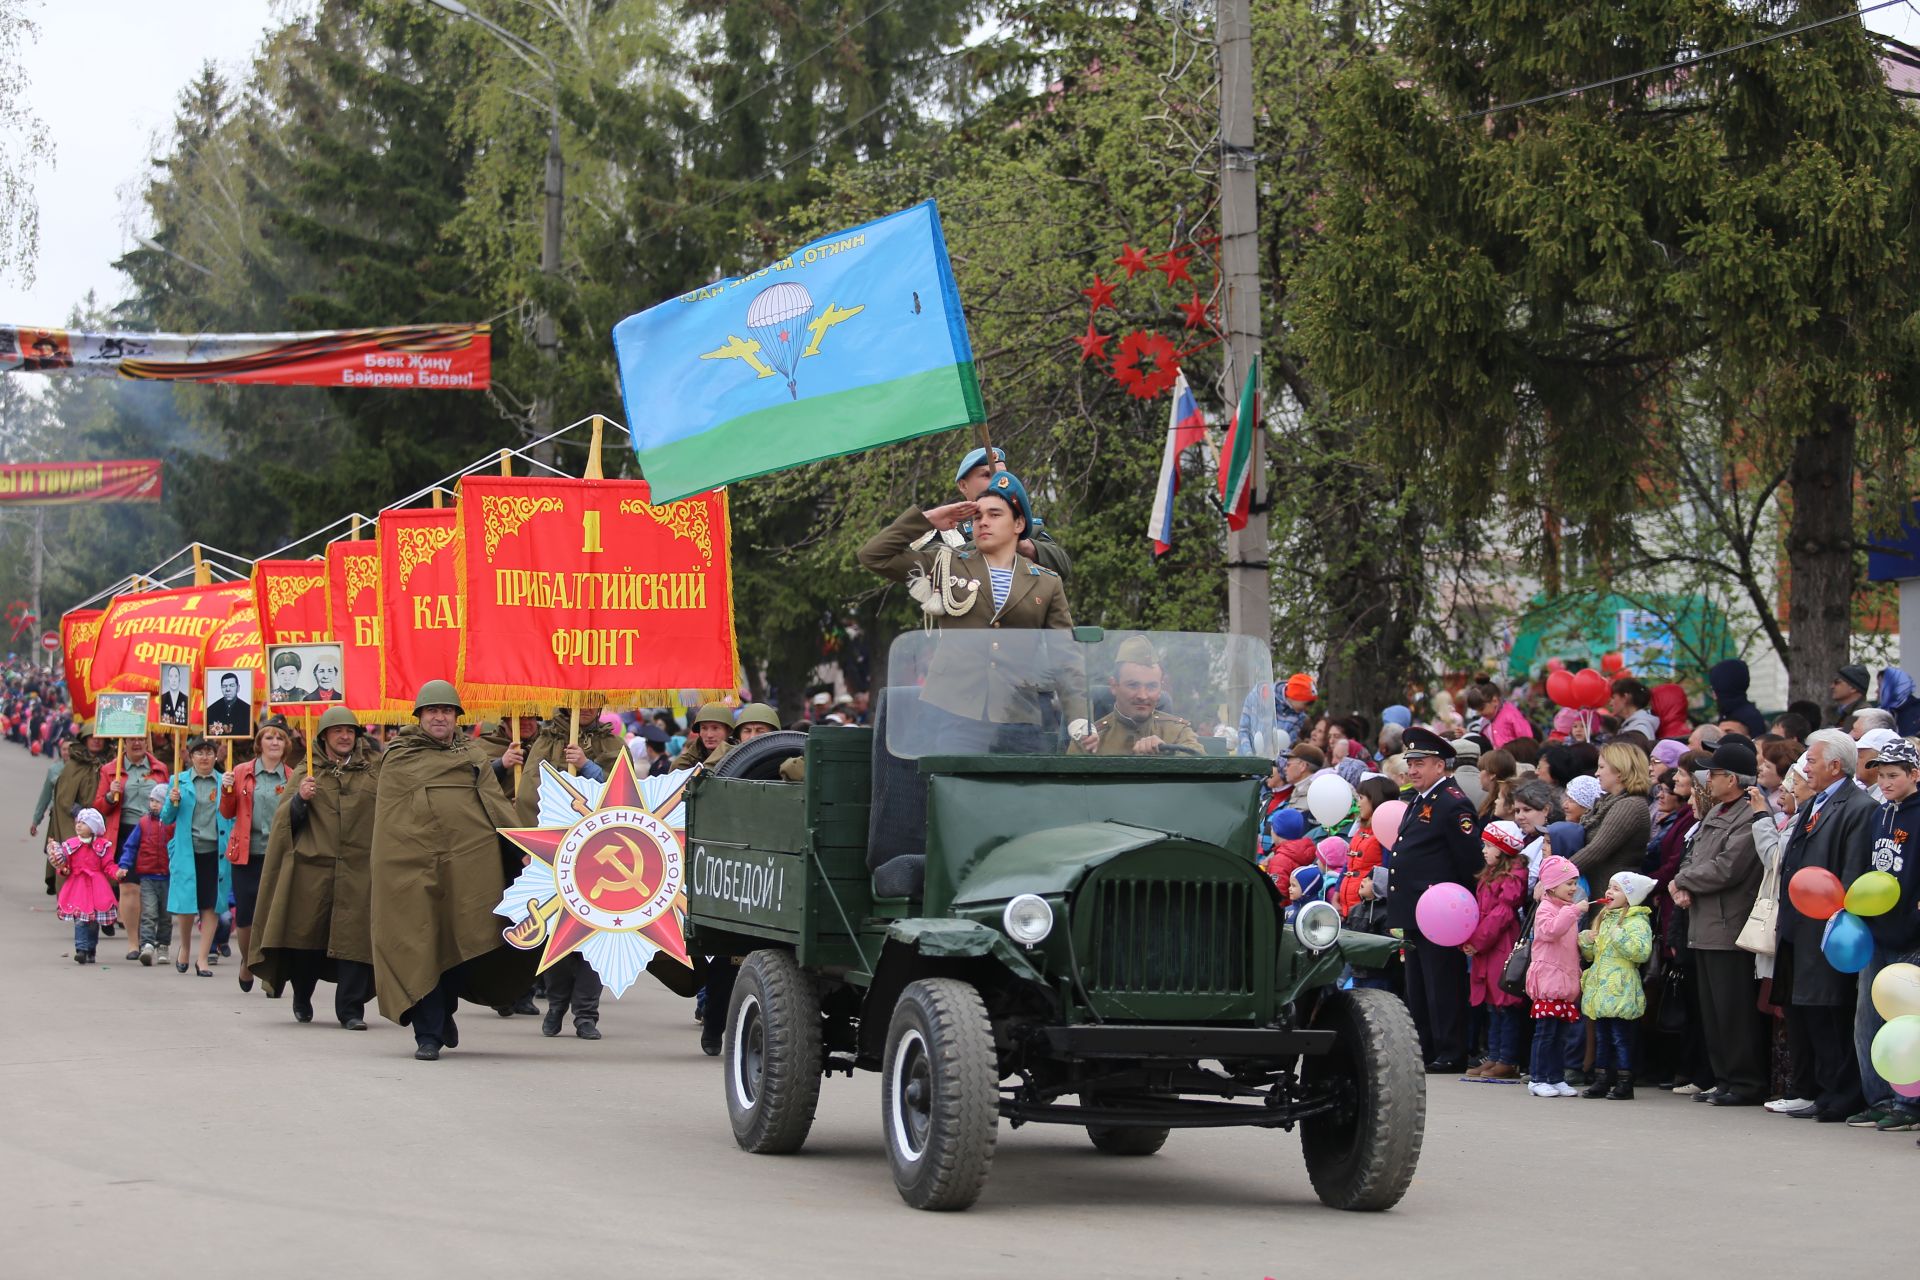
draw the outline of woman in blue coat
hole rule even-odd
[[[217,930],[220,907],[231,897],[230,872],[222,851],[233,821],[220,815],[219,798],[224,779],[215,768],[217,744],[201,736],[189,742],[190,772],[175,775],[159,820],[174,827],[169,843],[168,911],[173,915],[176,950],[172,958],[178,972],[185,972],[195,913],[199,916],[200,932],[195,946],[194,963],[198,976],[212,977],[208,954]]]

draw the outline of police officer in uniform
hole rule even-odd
[[[1405,966],[1406,1002],[1416,1026],[1428,1072],[1438,1074],[1465,1071],[1468,1051],[1469,960],[1457,946],[1441,946],[1420,935],[1415,912],[1421,895],[1436,884],[1453,883],[1469,887],[1482,863],[1478,821],[1472,804],[1446,773],[1455,753],[1451,744],[1429,729],[1415,728],[1406,731],[1405,754],[1412,794],[1391,856],[1387,911],[1389,928],[1402,931],[1408,943]]]
[[[1135,635],[1120,644],[1108,686],[1114,697],[1114,710],[1093,723],[1091,735],[1074,743],[1071,753],[1109,756],[1166,753],[1201,755],[1205,751],[1189,722],[1158,709],[1164,689],[1164,665],[1148,638]]]

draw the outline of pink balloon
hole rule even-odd
[[[1385,850],[1391,851],[1395,845],[1399,829],[1406,812],[1406,804],[1398,799],[1379,804],[1373,811],[1370,830]]]
[[[1892,1089],[1898,1094],[1904,1097],[1915,1098],[1920,1098],[1920,1080],[1904,1084],[1889,1082]]]
[[[1318,855],[1330,870],[1342,870],[1347,866],[1350,847],[1348,841],[1338,836],[1330,836],[1320,841],[1317,847]]]
[[[1479,911],[1474,893],[1460,885],[1448,882],[1431,885],[1421,896],[1416,905],[1416,922],[1422,935],[1428,940],[1440,946],[1453,947],[1464,944],[1473,933],[1479,921]]]

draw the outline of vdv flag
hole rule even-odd
[[[984,421],[984,411],[960,301],[935,204],[929,200],[896,214],[817,240],[758,272],[709,284],[623,320],[612,331],[627,421],[654,503],[663,504],[728,483],[913,437]]]
[[[1179,458],[1187,448],[1205,442],[1204,419],[1183,373],[1177,376],[1173,391],[1169,425],[1149,523],[1149,530],[1156,557],[1171,549],[1173,527],[1173,501],[1179,486]]]

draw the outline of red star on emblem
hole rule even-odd
[[[1123,244],[1122,254],[1113,261],[1113,265],[1124,268],[1129,281],[1138,273],[1150,269],[1146,254],[1142,250],[1136,249],[1129,244]]]
[[[1213,309],[1211,304],[1202,301],[1196,291],[1189,302],[1181,305],[1180,310],[1185,314],[1185,328],[1196,329],[1208,324]]]
[[[1095,359],[1105,359],[1105,345],[1110,339],[1110,335],[1101,334],[1094,328],[1091,318],[1085,335],[1075,337],[1074,341],[1080,346],[1083,362]]]
[[[574,793],[573,807],[581,820],[606,809],[643,809],[662,821],[683,799],[684,786],[676,790],[655,807],[645,803],[629,752],[622,751],[617,760],[596,806],[589,807],[583,795]],[[534,915],[549,920],[539,972],[543,972],[584,944],[597,930],[567,910],[561,897],[557,895],[545,903],[534,903]],[[570,826],[552,828],[502,829],[499,834],[537,860],[550,866],[574,828]],[[682,963],[692,966],[678,914],[679,901],[651,923],[638,929],[638,933]],[[632,867],[623,869],[630,881],[639,871],[637,858]],[[537,934],[531,941],[516,944],[528,949],[539,945]],[[525,923],[507,931],[509,935],[535,922],[531,915]],[[617,927],[622,925],[623,917],[611,921]]]
[[[1113,299],[1114,283],[1105,281],[1096,273],[1092,286],[1081,291],[1091,302],[1091,311],[1096,312],[1103,307],[1115,310]]]
[[[1158,269],[1166,275],[1168,285],[1172,286],[1184,280],[1191,282],[1188,268],[1192,260],[1190,255],[1182,256],[1175,250],[1169,250],[1159,256]]]

